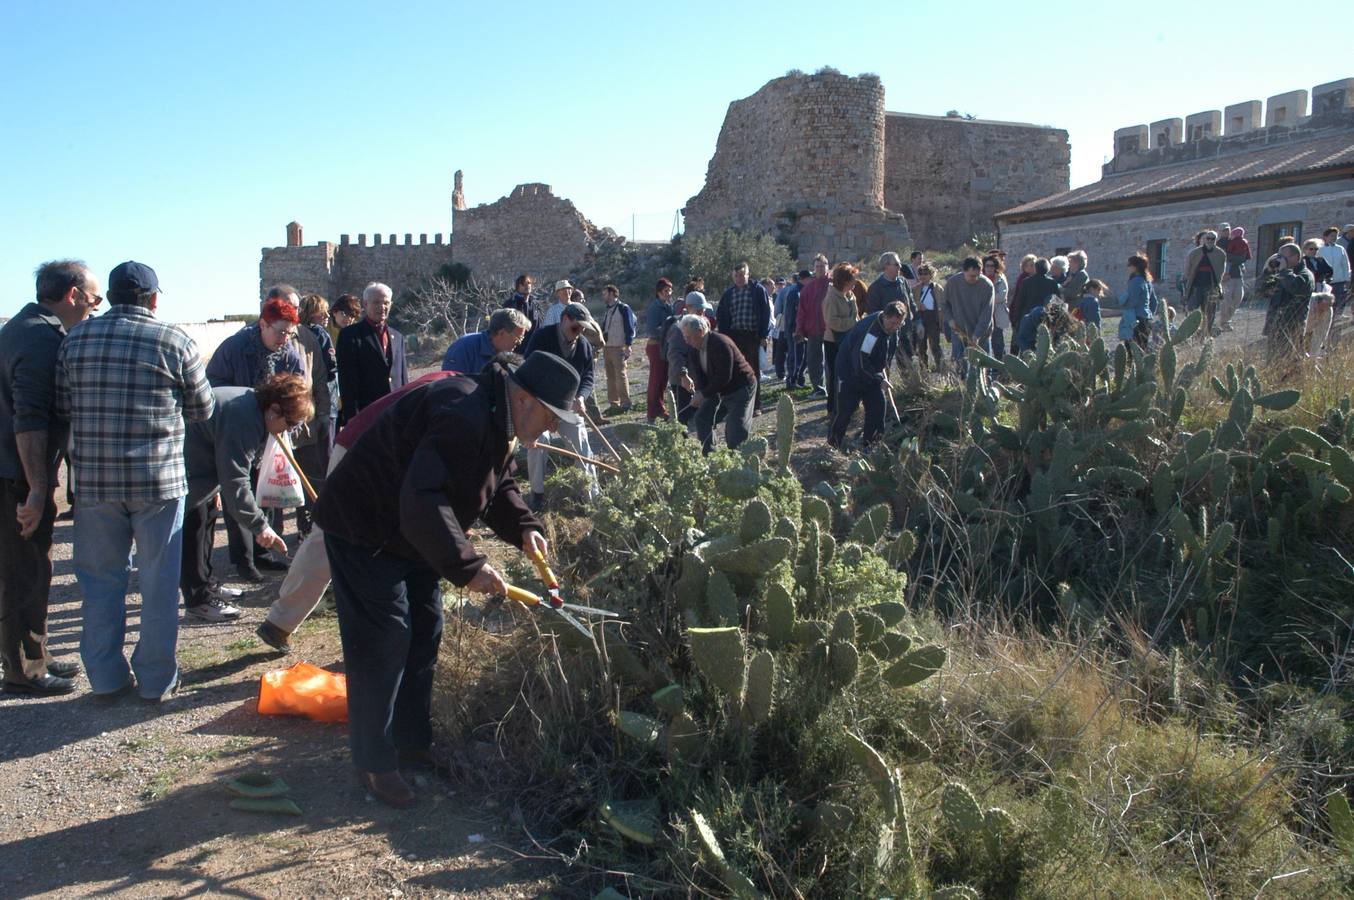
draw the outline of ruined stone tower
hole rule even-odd
[[[902,246],[909,240],[905,217],[884,207],[885,159],[885,92],[877,76],[853,78],[832,71],[810,76],[794,73],[770,82],[753,95],[730,104],[702,190],[683,209],[687,234],[696,235],[728,227],[777,233],[809,255],[822,249],[833,258],[852,258]]]

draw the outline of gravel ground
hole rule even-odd
[[[548,888],[545,868],[521,858],[525,840],[490,799],[454,783],[418,776],[419,806],[408,812],[391,810],[372,800],[357,783],[346,745],[346,726],[259,715],[256,710],[258,677],[281,664],[253,635],[281,580],[276,577],[243,598],[244,617],[233,625],[181,625],[179,649],[183,688],[159,707],[128,696],[107,707],[89,697],[84,679],[73,696],[33,699],[0,696],[0,795],[16,798],[0,841],[0,897],[237,895],[242,897],[451,895],[489,898],[537,896]],[[57,523],[50,639],[54,655],[77,659],[80,627],[79,593],[71,567],[71,523]],[[281,777],[291,786],[290,795],[303,811],[299,819],[232,811],[222,780],[257,771]],[[342,662],[335,618],[319,613],[296,635],[297,658],[340,671]],[[140,596],[129,597],[129,642],[135,640]],[[230,572],[221,532],[215,563],[218,573]]]

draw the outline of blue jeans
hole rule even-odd
[[[117,692],[130,682],[129,667],[123,649],[126,632],[126,597],[132,562],[132,545],[135,540],[141,603],[138,636],[130,668],[135,674],[141,697],[160,698],[174,686],[178,677],[176,658],[179,612],[179,579],[181,562],[184,498],[151,502],[84,502],[77,498],[74,520],[74,570],[83,595],[81,656],[93,693]]]

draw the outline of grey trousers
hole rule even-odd
[[[727,410],[724,422],[727,446],[732,450],[749,438],[756,384],[749,384],[729,394],[722,396],[703,397],[694,417],[696,434],[702,445],[704,452],[709,453],[713,448],[713,435],[718,408],[722,406]]]

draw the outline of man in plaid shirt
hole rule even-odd
[[[75,480],[74,569],[83,594],[81,653],[93,694],[115,697],[129,690],[133,671],[141,698],[158,703],[177,688],[178,579],[180,574],[183,507],[187,486],[184,456],[185,421],[203,421],[211,416],[215,402],[195,342],[177,327],[154,320],[160,287],[153,269],[140,263],[126,262],[113,269],[108,281],[109,312],[72,330],[59,351],[56,381],[58,414],[71,420]],[[126,623],[126,602],[133,539],[136,545],[142,605],[137,645],[129,667],[123,651]]]
[[[760,374],[759,349],[770,335],[771,307],[765,288],[761,284],[749,280],[749,265],[744,261],[732,270],[733,284],[722,295],[716,314],[718,330],[733,341],[753,371],[757,375],[752,408],[755,416],[760,404]]]

